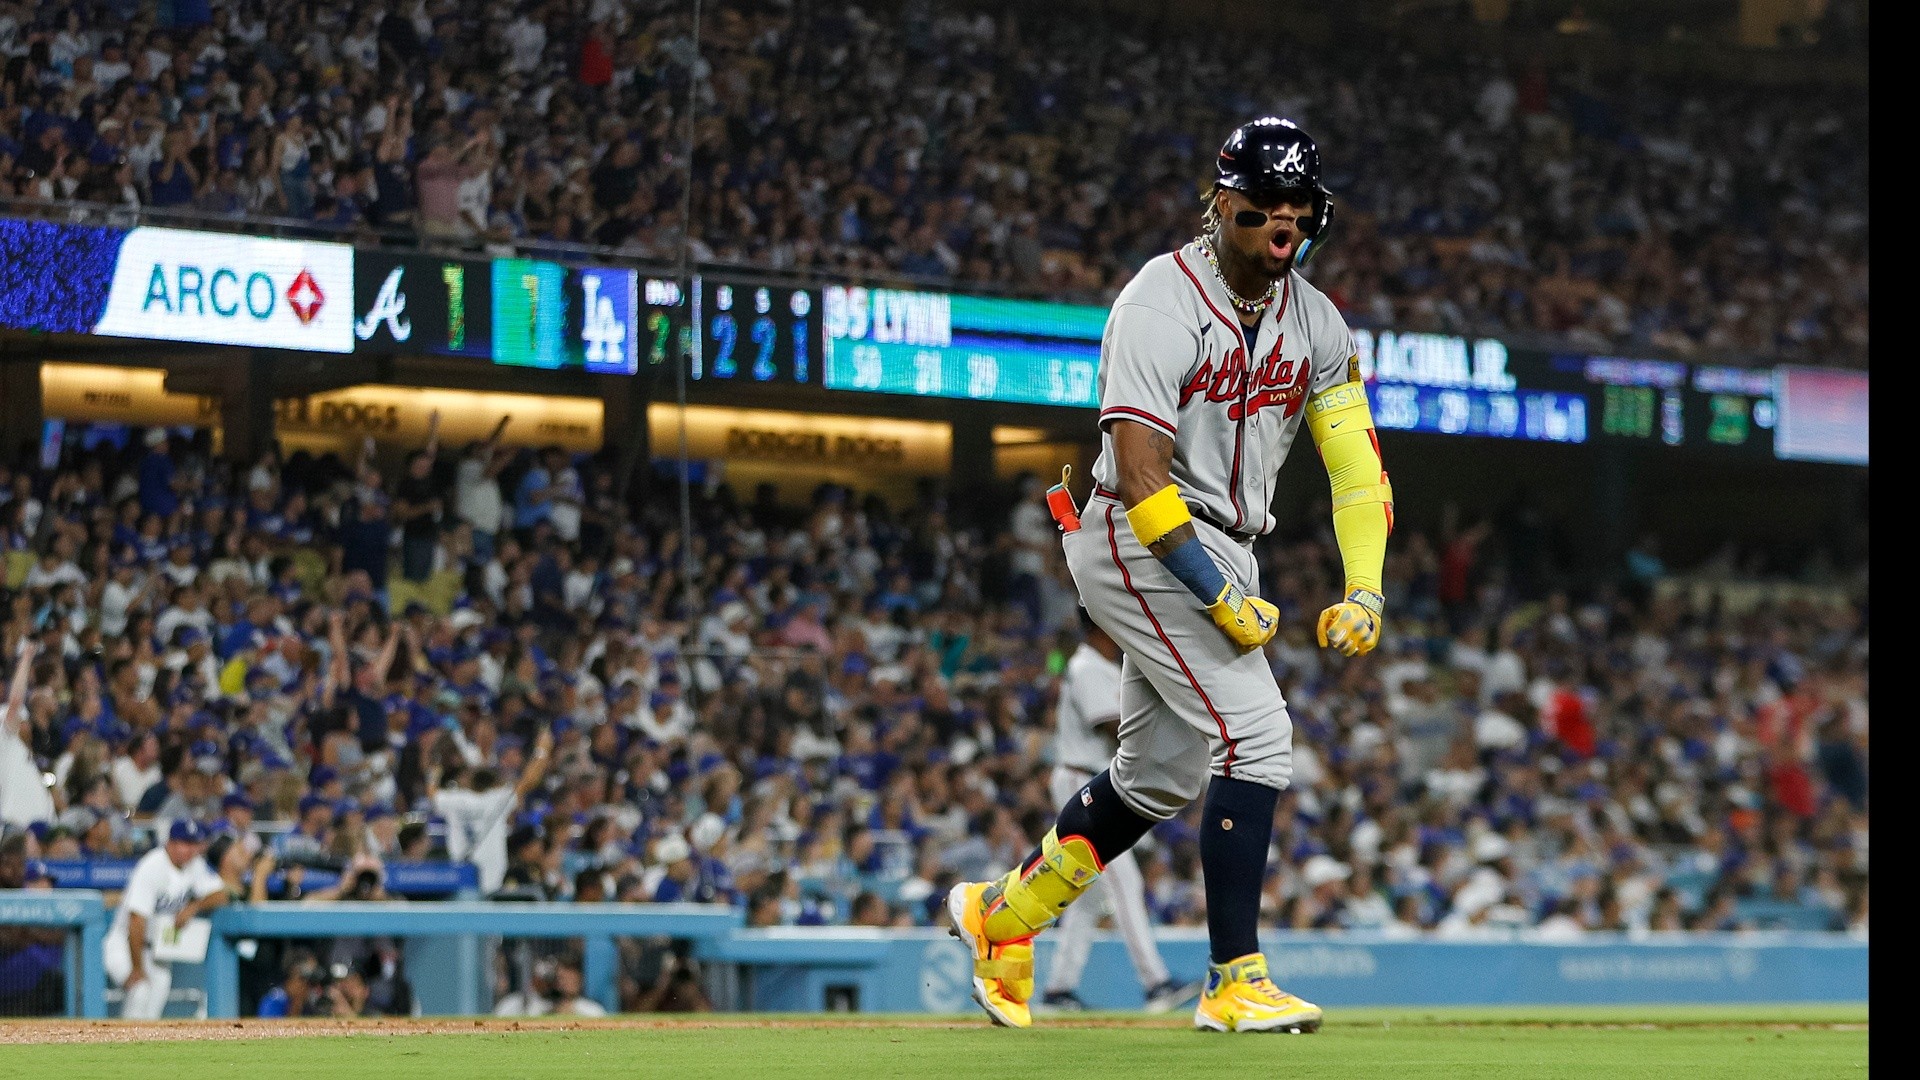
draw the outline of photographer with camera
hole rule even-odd
[[[676,942],[670,944],[645,942],[637,955],[628,958],[628,971],[622,978],[622,1012],[692,1013],[713,1011],[714,1006],[700,985],[699,972],[684,943]],[[648,979],[647,967],[653,967],[652,978]]]

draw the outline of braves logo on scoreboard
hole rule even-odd
[[[371,340],[384,322],[388,333],[396,343],[405,343],[411,335],[412,325],[405,315],[408,298],[402,287],[405,267],[396,265],[387,274],[371,307],[355,325],[355,334],[362,341]]]

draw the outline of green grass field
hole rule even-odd
[[[249,1029],[215,1021],[200,1030],[218,1042],[171,1030],[172,1041],[17,1043],[25,1032],[0,1020],[0,1077],[130,1080],[305,1080],[380,1080],[659,1077],[818,1077],[839,1080],[952,1077],[991,1080],[1010,1075],[1078,1080],[1174,1080],[1185,1077],[1455,1078],[1624,1077],[1763,1079],[1866,1076],[1868,1039],[1866,1006],[1768,1006],[1733,1008],[1344,1009],[1332,1011],[1324,1031],[1314,1036],[1226,1036],[1195,1033],[1178,1021],[1095,1014],[1020,1031],[995,1030],[975,1019],[734,1016],[690,1020],[585,1022],[566,1030],[504,1030],[500,1021],[442,1023],[426,1034],[394,1034],[368,1027],[365,1033],[247,1038]]]

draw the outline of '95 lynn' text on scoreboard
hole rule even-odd
[[[1095,382],[1105,308],[927,292],[832,285],[823,289],[826,388],[1034,404],[1092,407],[1098,403]]]

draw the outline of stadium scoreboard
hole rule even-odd
[[[826,335],[825,388],[833,389],[1032,404],[1090,407],[1097,405],[1096,376],[1106,308],[942,293],[829,285],[823,291]]]
[[[1704,446],[1774,451],[1772,434],[1778,421],[1773,371],[1767,370],[1600,356],[1561,354],[1548,358],[1549,378],[1579,378],[1598,396],[1602,435],[1638,441],[1655,441],[1670,446]]]
[[[818,289],[763,284],[703,276],[696,278],[692,322],[698,329],[699,348],[689,358],[691,376],[696,379],[805,384],[817,383],[822,353]]]
[[[122,228],[0,218],[0,325],[18,329],[313,352],[448,355],[519,368],[631,375],[679,362],[693,379],[814,387],[830,390],[1093,409],[1106,307],[844,284],[776,284],[722,271],[681,280],[643,277],[635,268],[571,264],[537,258],[468,258],[356,248],[346,244],[147,227]],[[1353,344],[1380,430],[1562,443],[1691,447],[1787,459],[1867,464],[1867,373],[1802,367],[1752,368],[1530,349],[1491,337],[1356,328]]]

